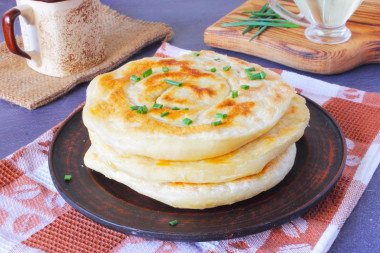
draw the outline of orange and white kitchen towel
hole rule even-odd
[[[363,193],[380,161],[380,94],[366,92],[324,82],[287,71],[275,70],[302,94],[322,105],[336,120],[342,128],[346,138],[348,154],[346,164],[341,178],[325,199],[318,204],[304,215],[278,227],[259,233],[235,239],[206,242],[177,242],[150,240],[120,233],[104,227],[83,216],[65,202],[54,187],[48,169],[48,151],[49,145],[58,126],[50,130],[28,145],[0,161],[0,251],[5,252],[170,252],[247,252],[263,251],[268,252],[327,252],[348,217]],[[162,57],[177,56],[189,52],[166,43],[161,46],[155,55]]]

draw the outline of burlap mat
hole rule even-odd
[[[24,58],[15,55],[9,52],[4,42],[0,44],[0,98],[29,109],[34,109],[50,102],[69,91],[79,83],[92,80],[98,74],[106,72],[119,65],[135,53],[144,47],[154,42],[170,38],[172,34],[172,30],[168,25],[160,23],[154,23],[131,19],[103,5],[100,14],[104,27],[106,46],[106,58],[101,64],[93,68],[77,74],[61,78],[47,76],[39,73],[33,70],[28,67]],[[18,38],[19,43],[22,47],[21,39]]]

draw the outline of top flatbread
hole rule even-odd
[[[102,141],[123,153],[136,154],[157,159],[174,160],[197,160],[214,157],[228,153],[240,147],[263,134],[273,127],[287,110],[295,92],[279,75],[256,64],[250,63],[234,58],[208,51],[201,51],[198,56],[192,53],[175,59],[171,58],[164,59],[153,57],[130,62],[112,72],[98,76],[90,84],[87,91],[86,104],[83,111],[83,119],[87,128],[98,136]],[[261,80],[250,80],[244,70],[248,68],[254,68],[253,74],[264,71],[267,76]],[[216,113],[228,114],[221,125],[213,126],[211,122],[217,121]],[[130,106],[144,106],[148,109],[147,113],[140,114],[135,110],[131,110]],[[181,82],[181,87],[176,86],[166,83],[164,79]],[[151,68],[153,73],[147,77],[143,78],[142,73]],[[136,83],[130,79],[133,74],[142,78]],[[152,108],[154,103],[163,104],[163,109]],[[186,118],[191,119],[193,124],[187,125],[182,122]],[[238,97],[232,98],[232,94],[234,90],[238,91]],[[249,85],[250,89],[242,89],[240,85]],[[165,66],[170,69],[167,73],[161,69]],[[226,66],[232,67],[227,72],[222,68]],[[163,112],[170,112],[164,117],[159,117]],[[173,110],[174,106],[181,110]],[[212,72],[213,67],[216,71]]]

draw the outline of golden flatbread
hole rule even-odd
[[[89,131],[95,134],[106,144],[111,146],[121,153],[140,155],[156,159],[190,161],[210,158],[230,153],[260,136],[272,128],[288,109],[295,92],[279,75],[258,65],[209,51],[202,51],[197,54],[190,54],[175,58],[164,59],[152,57],[130,62],[116,70],[96,77],[88,86],[86,104],[83,111],[83,121]],[[226,114],[227,118],[218,118],[217,114]],[[222,124],[216,126],[211,123],[222,120]],[[155,108],[154,104],[162,105],[162,108]]]

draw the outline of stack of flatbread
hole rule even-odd
[[[309,111],[303,98],[277,74],[258,65],[209,51],[201,51],[185,55],[178,58],[146,58],[128,63],[116,70],[96,77],[88,86],[86,104],[83,111],[83,120],[89,132],[91,145],[84,158],[86,166],[126,185],[141,194],[145,195],[174,207],[200,209],[235,203],[252,197],[273,187],[281,181],[291,169],[294,163],[296,152],[295,142],[301,138],[309,121]]]

